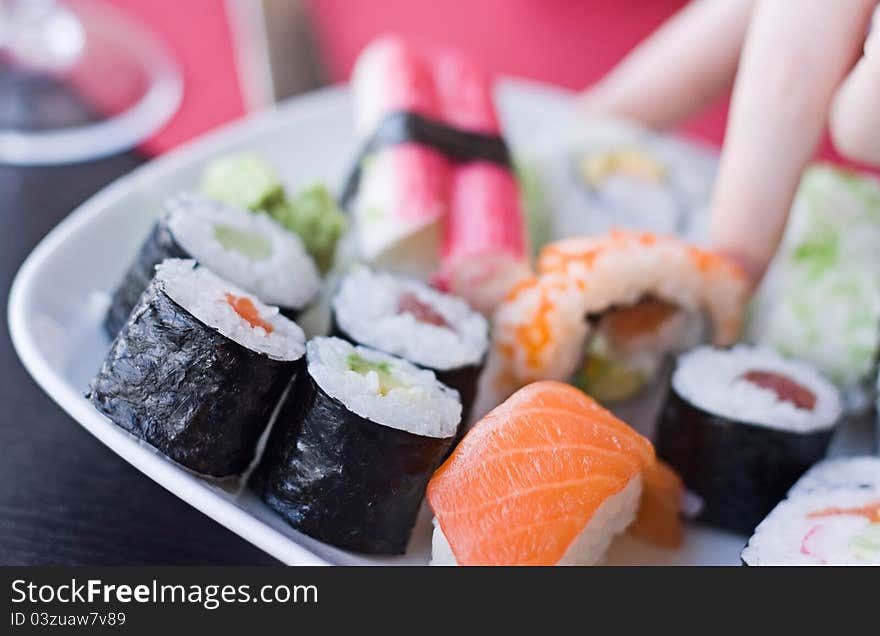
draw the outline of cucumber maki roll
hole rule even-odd
[[[352,342],[399,356],[423,368],[434,371],[437,379],[459,392],[462,404],[462,421],[466,426],[476,396],[478,379],[483,367],[489,344],[487,320],[463,300],[435,289],[419,281],[390,274],[375,272],[360,266],[344,279],[332,303],[333,333]]]
[[[264,501],[297,529],[314,538],[342,548],[364,553],[397,554],[405,551],[429,479],[449,449],[459,425],[461,406],[457,393],[436,380],[432,372],[420,369],[402,359],[335,338],[316,338],[307,343],[307,363],[281,409],[251,483]]]
[[[218,477],[242,474],[254,458],[256,446],[283,394],[299,368],[305,349],[302,329],[270,307],[191,260],[168,259],[158,266],[155,276],[115,340],[87,396],[94,406],[114,423],[158,449],[168,457],[197,473]]]
[[[286,315],[294,317],[314,300],[321,286],[321,280],[314,263],[297,236],[285,230],[265,214],[255,214],[201,195],[185,193],[171,198],[113,297],[105,321],[105,327],[111,338],[117,334],[152,277],[155,266],[167,258],[192,258],[267,303],[279,306]]]
[[[705,523],[748,535],[807,469],[825,455],[834,428],[842,412],[841,399],[835,387],[813,368],[803,363],[785,359],[770,350],[741,345],[729,350],[700,347],[680,357],[672,377],[671,387],[658,424],[656,452],[677,471],[688,489],[703,501],[698,518]]]

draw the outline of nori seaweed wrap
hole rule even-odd
[[[203,195],[183,193],[169,199],[134,261],[113,295],[104,323],[105,330],[111,338],[117,335],[152,278],[156,265],[169,258],[192,258],[269,304],[279,306],[283,314],[293,319],[312,302],[320,289],[321,281],[314,263],[297,235],[286,230],[265,214],[255,213],[213,200]]]
[[[204,268],[196,267],[193,261],[168,260],[164,262],[115,340],[87,396],[94,406],[117,425],[150,444],[170,458],[196,472],[218,478],[242,473],[254,459],[256,446],[284,392],[301,366],[304,349],[304,336],[297,325]]]
[[[429,479],[449,449],[461,414],[456,393],[436,381],[432,374],[394,357],[333,338],[317,338],[307,343],[307,369],[300,373],[275,422],[264,453],[252,477],[252,486],[265,502],[285,518],[295,528],[312,537],[345,549],[372,554],[400,554],[405,550]],[[411,401],[413,394],[422,396]]]
[[[785,495],[788,490],[807,469],[824,456],[841,411],[839,396],[833,386],[811,368],[801,363],[784,359],[769,350],[740,346],[730,350],[697,349],[679,359],[670,390],[659,420],[656,446],[658,455],[680,474],[688,490],[699,496],[703,504],[697,519],[723,529],[749,534]]]
[[[374,272],[365,267],[358,267],[344,279],[331,305],[331,334],[352,342],[399,356],[420,367],[433,371],[438,380],[459,392],[462,406],[462,424],[459,437],[464,434],[476,396],[479,377],[483,369],[489,345],[487,320],[460,298],[439,291],[417,280],[382,272]]]

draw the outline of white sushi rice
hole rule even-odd
[[[365,267],[358,267],[345,278],[333,302],[333,310],[338,326],[357,342],[394,354],[417,364],[439,370],[446,370],[480,363],[488,348],[488,323],[484,317],[472,309],[463,300],[436,290],[417,280],[372,271]],[[398,301],[403,294],[411,294],[442,317],[449,326],[440,326],[420,321],[410,312],[398,312]]]
[[[725,418],[792,432],[808,433],[830,428],[836,423],[843,410],[838,390],[816,370],[807,364],[784,358],[769,349],[739,345],[729,350],[700,347],[679,357],[677,367],[672,378],[672,385],[677,394],[700,409]],[[789,402],[780,400],[774,391],[760,387],[742,378],[745,373],[755,370],[781,374],[815,394],[816,402],[813,410],[799,409]]]
[[[609,497],[598,507],[581,532],[569,546],[562,558],[556,565],[568,565],[587,566],[601,563],[614,537],[624,532],[635,519],[638,509],[642,489],[641,476],[636,474],[629,482],[622,491]],[[430,565],[443,566],[451,566],[458,565],[453,551],[438,522],[435,517],[432,539],[432,557]]]
[[[741,556],[746,565],[880,565],[880,524],[871,522],[866,516],[857,514],[818,514],[834,509],[856,509],[880,503],[880,488],[850,490],[834,489],[819,490],[792,496],[782,502],[760,523]]]
[[[308,372],[324,392],[343,403],[348,409],[364,418],[385,426],[428,437],[447,438],[455,435],[461,418],[461,404],[458,392],[445,386],[437,380],[433,372],[421,369],[402,359],[366,347],[354,346],[339,338],[317,337],[307,343]],[[360,373],[351,369],[349,361],[353,353],[370,363],[387,365],[389,374],[401,385],[382,392],[380,375],[375,371]]]
[[[277,307],[266,305],[237,286],[221,278],[205,267],[198,266],[194,260],[168,259],[156,267],[156,279],[160,287],[168,297],[204,324],[246,348],[264,354],[273,359],[290,361],[299,359],[305,351],[305,335],[297,324],[280,314]],[[254,327],[237,313],[226,297],[226,293],[251,299],[261,318],[274,328],[269,334],[261,327]]]
[[[880,488],[880,457],[872,456],[831,459],[818,463],[806,472],[790,490],[789,495],[803,494],[817,490],[841,488],[849,489],[870,488]]]
[[[264,213],[255,213],[213,200],[203,195],[184,193],[169,200],[166,205],[167,225],[176,242],[194,259],[229,280],[255,294],[265,302],[287,308],[299,309],[309,304],[317,295],[321,286],[321,279],[316,266],[297,235],[285,229]],[[235,231],[256,235],[271,246],[269,255],[265,258],[255,259],[238,250],[226,248],[215,236],[217,226],[224,226]]]

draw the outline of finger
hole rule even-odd
[[[833,143],[840,153],[852,159],[866,163],[880,164],[880,119],[878,119],[878,104],[880,104],[880,5],[873,14],[871,34],[865,44],[863,57],[844,82],[835,96],[830,118],[830,129]]]
[[[858,54],[874,0],[839,0],[835,2],[804,3],[799,0],[762,0],[756,4],[744,47],[736,80],[724,145],[712,200],[711,239],[716,247],[746,265],[756,284],[763,274],[779,242],[802,170],[816,148],[835,91]]]
[[[666,22],[649,38],[637,47],[607,76],[580,98],[579,110],[585,117],[596,118],[613,116],[633,119],[655,128],[670,126],[703,108],[705,104],[731,84],[754,0],[700,0],[689,5]]]

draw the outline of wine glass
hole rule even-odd
[[[154,34],[108,3],[97,0],[0,0],[0,162],[22,165],[58,164],[85,161],[117,153],[137,145],[161,128],[178,109],[183,95],[183,78],[180,68],[165,46]]]

